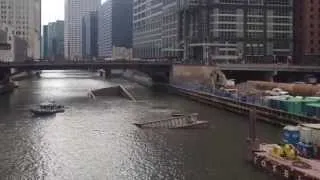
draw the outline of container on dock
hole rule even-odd
[[[289,144],[296,145],[300,140],[300,131],[299,127],[293,126],[286,126],[285,128],[284,126],[283,133],[283,141],[285,144]]]
[[[292,114],[301,115],[303,114],[301,100],[296,98],[292,98],[288,100],[287,99],[288,111],[288,112]]]
[[[312,96],[310,97],[305,97],[305,99],[310,100],[315,100],[316,102],[320,102],[320,97],[316,97]]]
[[[310,117],[320,117],[320,103],[308,103],[306,106],[306,115]]]
[[[320,146],[320,124],[302,124],[301,127],[309,128],[311,132],[311,144],[315,145],[316,146]]]
[[[269,99],[269,107],[275,109],[279,109],[277,110],[281,109],[281,103],[287,99],[291,97],[286,95],[285,95],[283,96],[268,96],[265,98]]]
[[[303,143],[308,144],[312,144],[312,130],[310,128],[306,127],[301,127],[300,130],[300,141]]]
[[[311,144],[307,144],[302,142],[300,142],[297,144],[297,148],[301,156],[309,159],[312,158],[314,158],[314,149],[312,145]]]

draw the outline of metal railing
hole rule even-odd
[[[6,66],[15,65],[15,66],[22,65],[67,65],[71,64],[72,65],[77,65],[86,64],[90,65],[109,64],[172,64],[172,61],[164,59],[153,59],[149,60],[133,60],[135,61],[127,60],[108,60],[110,61],[102,60],[94,60],[96,61],[89,60],[91,61],[85,60],[77,60],[51,61],[46,60],[38,61],[29,61],[31,60],[24,61],[10,62],[4,61],[0,61],[0,65],[8,65]]]

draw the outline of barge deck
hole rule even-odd
[[[272,144],[260,144],[258,151],[254,152],[254,154],[253,161],[254,165],[263,170],[265,170],[272,174],[285,179],[304,180],[320,180],[320,162],[319,160],[307,159],[300,157],[299,156],[299,161],[294,161],[283,158],[276,157],[271,154],[272,149],[274,145]],[[304,165],[305,167],[301,166],[297,167],[299,166],[294,165],[295,163]]]

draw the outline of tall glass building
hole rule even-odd
[[[99,8],[98,13],[98,57],[112,57],[112,51],[113,47],[119,47],[132,48],[132,6],[133,0],[108,0]]]
[[[65,49],[64,47],[65,58],[70,59],[78,59],[82,57],[81,40],[81,25],[82,17],[86,15],[90,12],[92,11],[96,11],[99,7],[101,3],[101,0],[65,0],[65,17],[64,44]]]
[[[96,58],[98,55],[98,49],[97,45],[98,35],[98,24],[97,13],[98,12],[94,11],[86,15],[82,18],[82,34],[81,38],[82,50],[82,55],[84,59],[89,59]]]
[[[64,21],[57,21],[48,24],[48,57],[50,57],[52,59],[63,58],[64,56]]]

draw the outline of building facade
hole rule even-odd
[[[10,62],[15,61],[23,61],[27,59],[28,54],[28,45],[27,41],[15,35],[14,30],[15,28],[6,24],[1,24],[0,27],[0,61]]]
[[[134,23],[133,38],[134,56],[139,58],[170,57],[180,57],[186,60],[190,60],[204,63],[215,62],[240,61],[283,61],[288,59],[292,55],[293,43],[293,0],[216,0],[212,1],[202,0],[176,0],[172,1],[168,0],[163,1],[159,0],[146,0],[144,1],[134,0]]]
[[[0,22],[8,25],[12,27],[15,35],[21,39],[25,40],[28,45],[28,56],[32,58],[40,58],[41,34],[41,0],[0,0],[0,5],[1,11]]]
[[[138,0],[134,0],[133,9],[133,49],[134,57],[141,58],[153,58],[162,56],[162,39],[161,39],[163,28],[162,29],[163,4],[162,0],[143,0],[145,1]],[[168,2],[170,1],[165,1]]]
[[[132,12],[133,0],[109,0],[104,3],[98,10],[98,53],[99,57],[106,57],[111,58],[113,55],[113,51],[114,47],[119,47],[132,48]]]
[[[93,59],[97,57],[98,55],[98,48],[97,44],[98,36],[98,26],[97,11],[93,11],[95,12],[91,12],[83,17],[82,20],[82,30],[81,34],[82,34],[81,38],[82,52],[82,57],[85,59]]]
[[[60,59],[64,57],[64,21],[55,21],[57,22],[52,22],[48,24],[48,41],[47,39],[48,45],[48,57],[52,60]]]
[[[77,59],[82,57],[81,40],[81,25],[82,17],[92,11],[96,11],[102,2],[99,0],[65,0],[65,20],[64,41],[65,45],[64,46],[65,58],[70,59]]]
[[[224,0],[208,1],[200,1],[202,0],[193,1],[185,0],[180,2],[179,7],[180,10],[179,23],[182,28],[179,33],[183,46],[186,50],[184,55],[186,59],[198,59],[204,62],[213,61],[215,62],[236,61],[240,60],[253,62],[258,61],[285,61],[292,55],[293,43],[293,0],[257,0],[235,1]]]
[[[320,26],[319,22],[320,14],[320,1],[313,0],[307,1],[295,0],[294,9],[295,7],[294,26],[294,58],[293,56],[294,63],[302,64],[305,63],[315,63],[320,64]]]
[[[44,25],[43,28],[42,44],[42,58],[47,59],[48,57],[48,25]]]

